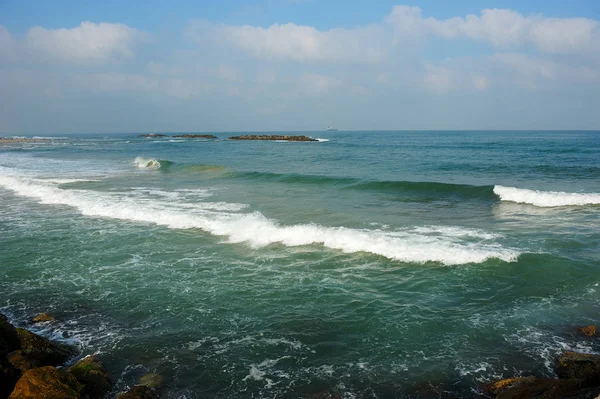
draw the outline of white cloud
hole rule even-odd
[[[326,31],[322,31],[310,26],[297,25],[292,23],[280,24],[274,24],[266,28],[247,25],[242,26],[224,25],[213,25],[202,22],[194,22],[186,30],[187,36],[198,42],[203,43],[217,41],[232,45],[260,59],[275,61],[319,62],[341,62],[368,63],[380,61],[386,54],[385,37],[383,30],[375,25],[353,29],[345,29],[337,28]]]
[[[147,34],[122,24],[82,22],[78,27],[67,29],[58,29],[54,30],[41,27],[33,27],[27,33],[24,40],[26,46],[34,58],[41,55],[58,62],[86,64],[129,60],[135,57],[133,49],[136,43],[147,38]]]
[[[456,17],[445,20],[438,20],[434,18],[420,19],[420,30],[448,39],[453,39],[463,37],[478,41],[488,42],[496,48],[513,48],[528,45],[532,45],[542,52],[553,53],[588,53],[598,51],[600,38],[600,24],[595,20],[584,18],[547,18],[538,15],[526,17],[515,11],[507,9],[483,9],[480,16],[474,15],[468,15],[464,17]],[[407,19],[411,25],[415,25],[415,17],[411,16]],[[404,20],[395,20],[396,24],[402,24]],[[392,13],[396,12],[397,6]]]
[[[489,79],[483,76],[476,76],[472,77],[472,82],[474,87],[479,90],[485,90],[490,86],[490,82]]]
[[[600,73],[598,69],[579,65],[571,65],[524,54],[514,53],[500,53],[490,57],[491,61],[509,70],[516,72],[521,75],[533,79],[538,79],[574,82],[600,82]]]

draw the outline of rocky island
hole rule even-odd
[[[275,141],[285,141],[306,142],[314,142],[319,141],[310,137],[304,136],[298,136],[276,135],[244,135],[240,136],[235,136],[229,137],[229,140],[252,140]]]
[[[217,137],[213,135],[209,134],[182,134],[178,135],[175,135],[171,137],[178,138],[191,138],[210,139],[217,139]]]

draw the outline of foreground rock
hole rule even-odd
[[[570,394],[573,394],[583,387],[583,380],[573,379],[540,379],[528,377],[519,382],[507,389],[500,392],[495,398],[500,399],[560,399]]]
[[[277,141],[284,141],[305,142],[314,142],[318,141],[318,140],[305,136],[296,136],[274,135],[244,135],[238,136],[229,137],[229,140],[254,140]]]
[[[109,391],[112,386],[111,380],[103,364],[96,355],[86,357],[73,366],[68,369],[69,373],[76,378],[78,382],[84,386],[82,392],[84,396],[93,399],[98,399],[103,398],[105,394]]]
[[[175,135],[172,137],[177,138],[192,138],[211,139],[217,139],[217,137],[213,135],[207,134],[183,134],[179,135]]]
[[[566,352],[557,359],[556,372],[560,378],[575,378],[583,380],[589,386],[600,386],[600,355],[586,354],[571,352]]]
[[[80,393],[83,387],[73,376],[66,372],[51,366],[47,366],[27,371],[19,380],[8,399],[29,399],[33,398],[56,399],[76,399],[80,398]]]
[[[149,133],[151,134],[141,134],[137,136],[140,137],[151,138],[158,137],[168,137],[167,135],[163,134]]]
[[[76,350],[60,344],[54,343],[48,339],[35,334],[22,328],[17,328],[16,331],[19,339],[22,355],[27,358],[38,362],[42,365],[59,365],[64,363],[70,358],[76,354]]]
[[[3,357],[10,352],[15,350],[20,349],[19,337],[17,333],[16,329],[8,320],[4,315],[0,314],[0,357]]]

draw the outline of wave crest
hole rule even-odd
[[[157,159],[140,157],[136,157],[134,161],[134,163],[138,168],[143,169],[158,169],[161,167],[161,163]]]
[[[600,193],[574,193],[534,190],[496,185],[493,192],[503,201],[507,201],[532,205],[540,207],[580,206],[587,205],[596,205],[600,204]]]
[[[447,265],[478,263],[494,258],[509,262],[517,259],[520,254],[517,250],[505,247],[490,240],[496,237],[477,230],[465,230],[459,227],[449,229],[432,226],[425,228],[407,228],[389,231],[343,227],[331,227],[313,224],[282,225],[258,212],[240,212],[244,207],[232,207],[195,200],[194,203],[177,201],[174,197],[167,202],[151,198],[131,198],[122,193],[106,193],[88,190],[68,190],[20,176],[0,175],[0,185],[22,196],[29,197],[43,204],[59,204],[73,207],[84,215],[138,222],[152,223],[174,229],[200,229],[213,235],[226,237],[229,243],[244,243],[257,249],[272,244],[280,244],[290,247],[317,245],[347,253],[367,252],[398,261],[417,263],[436,262]]]

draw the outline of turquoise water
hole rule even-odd
[[[574,327],[598,322],[600,301],[600,132],[324,132],[309,134],[323,140],[313,143],[227,141],[228,134],[217,134],[218,140],[138,138],[134,135],[70,137],[49,143],[0,146],[0,310],[22,324],[33,313],[47,310],[62,321],[39,329],[45,333],[79,346],[84,354],[101,353],[115,382],[115,392],[127,388],[148,371],[166,376],[165,398],[292,398],[320,392],[335,392],[346,398],[428,397],[442,391],[451,397],[477,397],[480,383],[499,377],[526,374],[551,376],[554,357],[564,349],[599,351],[598,345],[577,337]]]

